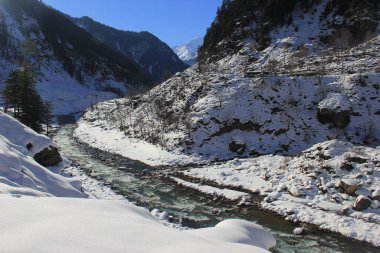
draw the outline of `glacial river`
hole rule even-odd
[[[351,240],[333,233],[312,229],[302,236],[296,236],[292,233],[296,225],[268,212],[261,211],[257,207],[239,208],[236,204],[220,201],[215,201],[211,198],[176,186],[166,179],[165,175],[170,173],[177,168],[156,169],[142,163],[134,161],[91,148],[85,145],[77,143],[72,136],[75,128],[75,124],[62,125],[54,136],[54,140],[59,146],[61,152],[85,172],[89,176],[100,179],[111,187],[115,192],[124,196],[130,201],[137,205],[145,207],[151,210],[155,208],[168,212],[173,222],[192,228],[199,228],[213,226],[224,219],[237,218],[253,221],[269,229],[276,236],[277,246],[271,252],[292,253],[330,253],[334,252],[351,253],[378,253],[379,249],[372,247],[367,244]]]

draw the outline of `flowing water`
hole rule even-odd
[[[59,146],[62,153],[90,176],[100,179],[111,186],[114,191],[122,195],[139,206],[143,206],[151,210],[157,208],[162,211],[167,211],[174,221],[191,228],[197,228],[213,226],[224,219],[231,218],[239,218],[256,222],[269,229],[276,236],[277,246],[271,251],[285,253],[328,253],[332,252],[353,253],[379,253],[379,250],[364,243],[353,241],[333,233],[312,230],[303,236],[295,236],[292,232],[296,226],[292,223],[271,213],[262,211],[254,207],[242,209],[237,207],[236,204],[218,201],[216,202],[210,198],[176,186],[166,179],[164,173],[170,173],[169,169],[163,170],[153,168],[142,163],[90,148],[85,145],[76,143],[72,136],[75,124],[66,124],[61,127],[53,138]]]

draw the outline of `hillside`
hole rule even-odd
[[[379,120],[380,114],[378,61],[380,40],[379,29],[369,35],[369,39],[355,46],[340,50],[334,48],[334,44],[324,44],[319,39],[326,36],[327,30],[321,26],[333,17],[334,12],[327,15],[325,19],[319,20],[321,14],[328,10],[328,1],[322,1],[313,13],[296,9],[292,14],[292,24],[277,27],[270,32],[271,44],[262,51],[256,50],[256,40],[247,39],[239,43],[245,43],[237,53],[233,53],[215,62],[201,63],[174,77],[143,96],[130,99],[123,99],[97,105],[98,110],[88,112],[84,118],[90,120],[95,117],[101,120],[105,126],[115,127],[122,130],[128,136],[143,139],[154,144],[158,144],[171,151],[176,151],[199,156],[207,160],[254,156],[277,153],[288,154],[295,154],[310,147],[314,144],[332,139],[341,139],[355,144],[378,145],[380,139]],[[342,17],[332,19],[340,24],[347,21]],[[335,23],[330,23],[329,33],[334,33]],[[227,50],[222,50],[218,57],[225,54]],[[294,32],[294,27],[298,27],[298,32]]]
[[[92,104],[122,95],[130,88],[137,89],[144,89],[144,87],[150,87],[151,81],[135,63],[118,52],[108,47],[97,40],[91,35],[71,22],[65,15],[45,5],[41,1],[33,0],[2,0],[0,7],[1,35],[0,61],[1,67],[0,76],[1,86],[11,70],[15,69],[17,65],[25,62],[33,66],[38,77],[37,87],[43,98],[52,102],[54,106],[54,113],[62,114],[84,110]]]
[[[84,17],[80,18],[72,18],[73,22],[87,31],[100,41],[132,60],[143,69],[147,76],[157,84],[165,81],[176,73],[184,71],[187,67],[173,52],[167,45],[149,32],[131,32],[118,30],[95,21],[88,17]]]

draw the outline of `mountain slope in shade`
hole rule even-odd
[[[88,17],[83,17],[81,18],[72,18],[73,22],[90,33],[99,40],[115,50],[121,53],[129,59],[133,60],[136,64],[140,66],[144,71],[156,84],[166,80],[176,73],[185,70],[187,67],[167,45],[149,32],[139,32],[121,31],[95,21]]]
[[[173,48],[174,51],[182,61],[191,66],[195,64],[197,61],[198,48],[203,44],[203,38],[198,38],[194,40],[193,40],[187,44],[182,46],[177,46]]]
[[[4,87],[4,82],[12,70],[16,69],[21,62],[27,61],[36,72],[37,76],[37,88],[42,98],[53,103],[53,114],[64,114],[81,111],[95,103],[123,95],[131,88],[138,88],[149,87],[153,83],[135,62],[97,40],[90,34],[77,26],[62,13],[51,8],[37,0],[2,0],[0,7],[0,92]]]

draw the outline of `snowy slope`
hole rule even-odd
[[[0,111],[0,194],[23,195],[36,196],[83,197],[88,196],[80,190],[80,182],[74,179],[70,179],[54,173],[39,164],[34,160],[33,156],[44,149],[54,145],[50,139],[45,136],[37,134],[32,130],[21,124],[16,120]],[[26,146],[29,144],[33,145],[29,150]]]
[[[16,198],[0,196],[2,207],[0,238],[1,249],[6,252],[92,252],[96,253],[111,252],[128,252],[132,253],[145,252],[185,253],[208,252],[265,253],[269,247],[275,246],[274,238],[259,226],[249,222],[236,220],[225,221],[212,228],[190,231],[180,231],[164,226],[144,209],[118,201],[54,198]],[[24,212],[27,206],[28,215]]]
[[[194,40],[193,40],[187,44],[182,46],[177,46],[173,47],[173,50],[178,56],[182,61],[191,66],[195,64],[197,60],[197,55],[198,49],[203,43],[203,38],[198,38]]]
[[[281,44],[272,46],[263,52],[257,53],[257,61],[250,63],[248,58],[250,47],[245,47],[238,53],[208,66],[204,73],[198,74],[198,66],[193,67],[183,73],[176,76],[141,97],[130,99],[122,99],[99,104],[94,111],[88,111],[83,118],[91,123],[97,118],[96,124],[108,128],[122,129],[127,136],[143,139],[154,144],[162,145],[167,150],[201,157],[205,160],[214,160],[276,153],[295,154],[317,143],[336,138],[358,144],[378,145],[380,138],[380,113],[379,86],[380,74],[375,70],[378,60],[374,56],[379,55],[380,35],[370,41],[344,52],[342,56],[326,55],[301,58],[302,63],[290,71],[279,67],[275,74],[265,74],[255,73],[257,69],[268,68],[269,56],[279,60],[283,57]],[[336,93],[350,104],[347,113],[348,120],[343,128],[335,126],[334,120],[326,123],[319,115],[325,110],[324,104],[329,104],[329,97]],[[292,62],[298,51],[289,51],[284,55]],[[332,113],[340,113],[342,108],[338,109],[331,101]],[[324,68],[322,75],[319,68],[322,64]],[[344,66],[343,75],[341,65]]]

